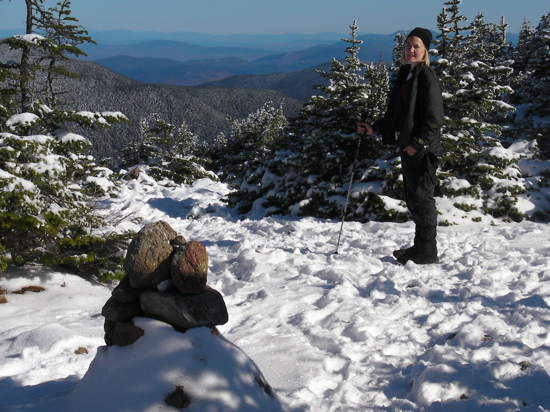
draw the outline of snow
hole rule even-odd
[[[87,139],[80,135],[70,132],[66,130],[61,129],[56,132],[56,136],[60,141],[68,143],[69,142],[74,142],[87,141]]]
[[[277,395],[269,408],[291,411],[550,411],[550,337],[547,329],[550,322],[550,226],[534,222],[508,223],[485,216],[478,224],[472,221],[478,211],[457,216],[451,199],[438,198],[439,220],[458,223],[439,227],[438,236],[441,263],[434,265],[400,265],[390,256],[393,249],[410,246],[414,230],[413,223],[345,222],[338,254],[334,254],[341,222],[310,218],[278,217],[241,219],[221,203],[229,188],[224,184],[203,178],[191,186],[162,187],[142,173],[138,181],[124,182],[119,198],[106,200],[104,212],[112,216],[131,215],[142,219],[140,225],[125,222],[118,227],[137,230],[146,223],[164,220],[188,240],[202,241],[209,254],[209,285],[222,293],[229,312],[229,323],[218,327],[221,335],[216,339],[208,328],[198,328],[182,334],[157,321],[137,317],[136,322],[147,332],[130,347],[104,346],[101,309],[111,294],[112,285],[99,284],[61,271],[36,267],[12,269],[0,276],[0,288],[7,290],[7,302],[0,305],[0,411],[54,412],[95,411],[175,411],[153,395],[170,391],[164,380],[178,374],[190,390],[207,389],[186,411],[266,410],[267,401],[256,396],[245,381],[238,394],[229,390],[233,377],[258,368]],[[12,293],[28,286],[42,286],[43,292]]]
[[[27,126],[31,125],[39,119],[39,118],[36,114],[28,113],[22,113],[14,115],[6,122],[7,127],[13,128],[13,126]]]
[[[449,188],[453,190],[459,191],[465,189],[467,189],[471,187],[471,185],[468,181],[464,179],[455,178],[453,179],[448,179],[445,183],[445,185]]]
[[[36,188],[32,183],[25,179],[22,179],[10,173],[0,169],[0,179],[5,179],[6,182],[10,183],[6,184],[3,190],[7,192],[10,192],[17,189],[15,187],[19,186],[25,190],[32,191],[36,189]]]
[[[109,125],[108,120],[104,117],[112,117],[116,119],[123,120],[128,120],[126,116],[120,112],[116,111],[105,111],[100,113],[98,112],[84,111],[80,111],[76,113],[77,115],[97,121],[102,124]]]
[[[510,160],[511,161],[520,158],[520,155],[512,150],[508,150],[501,146],[494,146],[496,147],[492,147],[488,152],[488,155],[494,157],[502,159]]]
[[[32,43],[38,43],[41,41],[46,39],[46,38],[38,34],[30,33],[32,34],[17,35],[13,36],[13,37],[25,42]]]
[[[102,116],[111,117],[117,118],[129,120],[127,118],[122,112],[118,111],[103,111],[105,112],[101,112],[101,114]]]

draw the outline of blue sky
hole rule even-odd
[[[216,34],[270,34],[331,32],[348,33],[350,24],[357,19],[360,32],[387,34],[400,30],[410,30],[418,25],[436,30],[437,17],[444,5],[444,0],[71,0],[73,14],[87,30],[127,29],[137,31],[160,31],[164,32],[187,31]],[[518,33],[525,17],[535,26],[540,22],[541,17],[550,11],[550,1],[544,0],[463,0],[460,7],[461,13],[471,22],[478,12],[484,12],[485,22],[499,22],[501,16],[505,16],[510,33]],[[5,29],[24,27],[25,9],[23,0],[2,0],[0,4],[0,27]],[[60,0],[47,0],[46,5],[53,5]]]

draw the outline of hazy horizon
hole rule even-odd
[[[314,3],[310,0],[279,0],[275,2],[258,2],[254,0],[234,0],[230,2],[211,0],[200,2],[185,0],[158,0],[154,2],[143,0],[87,0],[72,0],[71,5],[72,16],[78,19],[80,24],[89,31],[129,30],[142,32],[153,31],[164,33],[187,32],[220,35],[267,35],[337,33],[342,34],[349,32],[349,27],[356,19],[360,33],[386,34],[411,30],[418,25],[437,31],[437,18],[444,6],[444,1],[421,0],[413,3],[409,0],[387,0],[383,2],[368,2],[364,0],[318,0]],[[542,17],[550,11],[549,2],[540,0],[523,0],[520,8],[515,0],[463,0],[459,7],[461,14],[471,21],[482,11],[486,22],[499,23],[503,15],[508,25],[508,33],[519,33],[525,18],[533,27],[537,25]],[[0,26],[4,29],[25,28],[25,2],[7,1],[0,1]],[[54,7],[58,0],[47,0],[44,7]]]

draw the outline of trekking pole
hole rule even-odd
[[[343,229],[344,222],[352,186],[355,168],[358,158],[361,143],[362,133],[358,133],[358,141],[355,158],[352,167],[350,175],[350,180],[347,193],[344,209],[343,209],[341,225],[338,238],[337,243],[335,254],[338,254],[338,249]]]

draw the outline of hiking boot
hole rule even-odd
[[[404,249],[393,250],[393,256],[398,260],[415,254],[415,250],[414,246]]]
[[[437,256],[437,255],[414,254],[408,254],[400,257],[396,257],[396,258],[402,265],[406,264],[409,260],[417,264],[432,264],[440,262]]]

